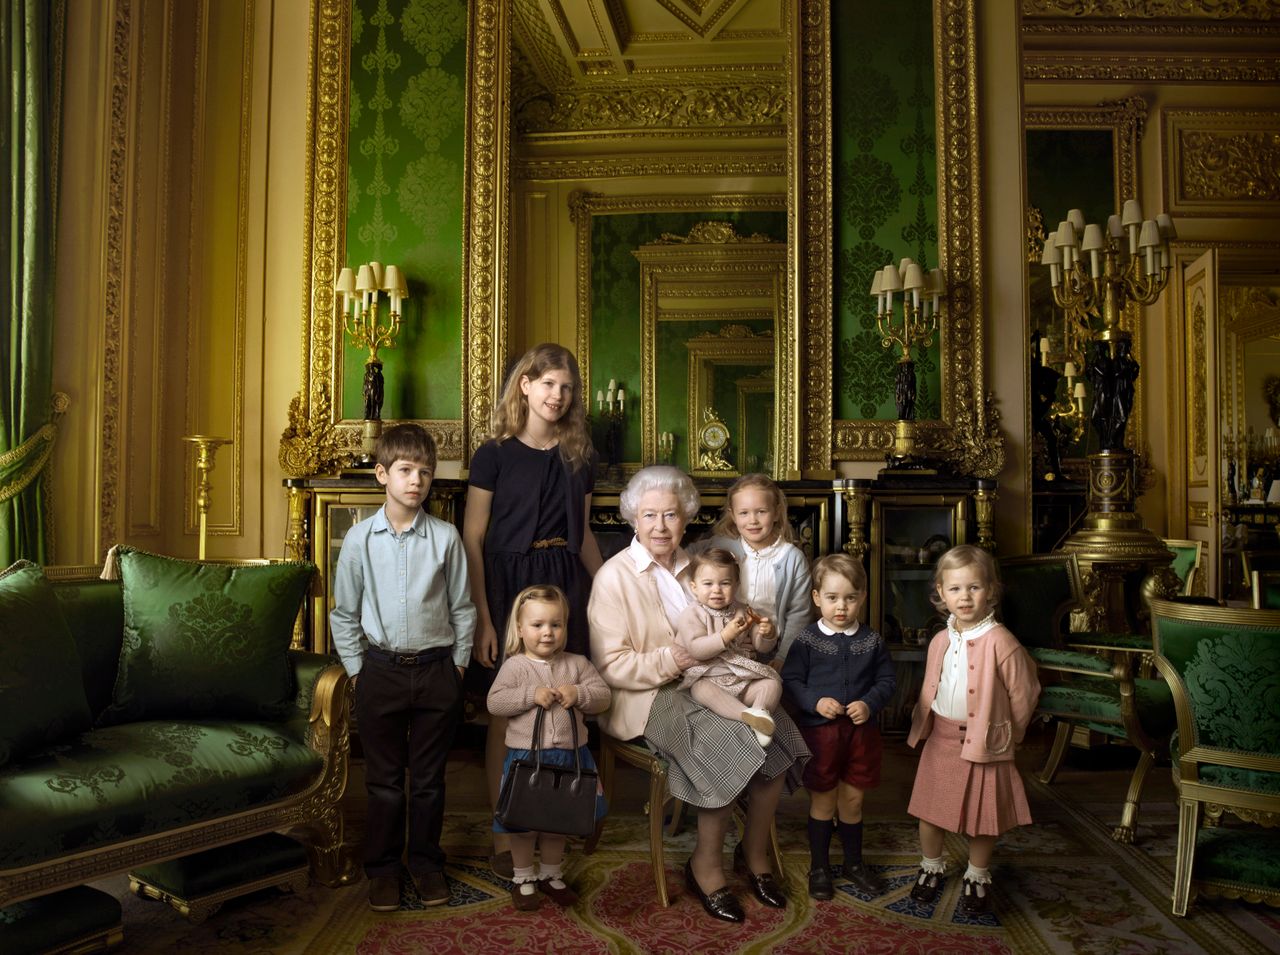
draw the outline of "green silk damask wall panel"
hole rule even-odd
[[[398,265],[408,280],[409,298],[403,308],[401,329],[395,348],[381,350],[385,379],[384,418],[455,419],[461,416],[461,365],[464,143],[466,128],[466,0],[353,0],[346,245],[345,263],[353,267],[371,260]],[[354,348],[343,338],[341,415],[346,419],[363,418],[362,381],[366,352]]]
[[[869,290],[877,269],[908,256],[928,268],[937,267],[936,148],[931,0],[833,0],[831,7],[833,64],[832,113],[835,252],[834,416],[846,420],[895,420],[894,377],[898,352],[882,347]],[[938,338],[930,349],[913,349],[917,379],[917,419],[941,417]]]
[[[632,253],[642,245],[660,238],[665,232],[684,236],[701,221],[730,221],[739,235],[764,234],[777,241],[786,241],[786,212],[707,212],[635,213],[593,216],[591,235],[591,377],[586,389],[594,412],[596,392],[606,389],[610,378],[617,379],[627,390],[622,461],[641,461],[641,410],[642,352],[640,262]],[[678,323],[683,337],[657,335],[659,381],[687,382],[688,356],[682,340],[703,331],[714,331],[721,323]],[[659,389],[657,411],[663,429],[677,433],[677,462],[682,461],[687,450],[687,425],[676,428],[665,423],[676,420],[687,420],[686,388]],[[768,323],[743,322],[761,331]],[[596,435],[597,445],[603,454],[603,442]]]

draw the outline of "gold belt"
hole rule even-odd
[[[568,541],[564,538],[560,537],[552,538],[535,541],[531,545],[533,549],[562,548],[568,546]]]

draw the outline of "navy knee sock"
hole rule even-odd
[[[830,867],[829,847],[832,836],[836,828],[834,820],[819,820],[809,816],[807,828],[810,846],[811,858],[811,868]]]
[[[837,825],[844,852],[844,864],[846,868],[862,864],[862,846],[863,826],[862,822],[854,823],[847,823],[842,821]]]

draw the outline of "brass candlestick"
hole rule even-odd
[[[381,429],[381,413],[384,397],[383,365],[377,354],[381,348],[393,348],[400,329],[402,303],[407,297],[407,287],[404,277],[397,266],[373,262],[359,266],[358,271],[343,267],[335,283],[335,291],[342,294],[343,310],[343,327],[354,347],[368,350],[363,386],[364,408],[364,423],[362,431],[362,456],[366,462],[371,461]],[[379,294],[386,294],[389,304],[387,324],[379,324]]]
[[[920,465],[912,460],[915,444],[916,378],[911,346],[930,347],[937,329],[942,289],[941,272],[936,269],[926,273],[920,265],[907,258],[897,266],[890,264],[875,273],[870,293],[876,300],[876,320],[884,348],[898,348],[900,352],[895,379],[895,399],[898,418],[895,427],[891,462],[894,467],[920,470]],[[894,294],[902,293],[900,319],[894,309]]]
[[[196,465],[198,481],[197,506],[199,530],[198,558],[204,560],[206,555],[207,518],[211,500],[209,474],[213,469],[216,450],[222,445],[232,443],[229,439],[196,434],[184,436],[182,440],[193,444],[197,450]]]

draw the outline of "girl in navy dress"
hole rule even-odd
[[[504,632],[517,594],[531,585],[555,584],[569,597],[567,651],[584,655],[589,654],[586,621],[587,576],[599,568],[603,560],[588,521],[593,487],[593,451],[586,422],[580,371],[571,351],[549,342],[529,350],[512,368],[494,413],[493,434],[472,456],[463,527],[472,598],[479,613],[472,659],[481,666],[486,688],[503,657],[497,634]],[[505,751],[506,718],[490,717],[486,749],[486,771],[491,804],[496,805]],[[508,836],[496,833],[490,861],[497,875],[513,877]]]

